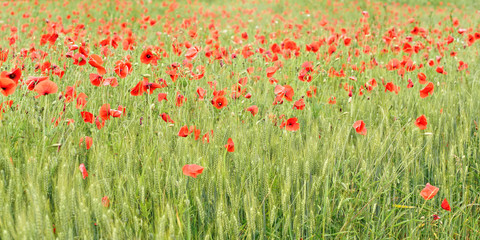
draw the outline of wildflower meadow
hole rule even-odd
[[[475,1],[400,0],[396,1],[362,0],[242,0],[238,1],[168,0],[67,0],[0,1],[0,239],[372,239],[480,239],[480,4]]]

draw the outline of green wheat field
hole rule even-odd
[[[61,1],[0,1],[0,239],[417,239],[480,239],[480,56],[480,4],[473,1],[382,1],[324,0],[320,1],[252,0],[230,1],[81,0]]]

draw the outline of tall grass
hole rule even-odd
[[[107,121],[101,130],[84,122],[73,103],[67,104],[62,119],[75,119],[75,124],[68,125],[63,120],[56,128],[51,122],[65,106],[56,94],[38,98],[24,86],[8,97],[1,96],[0,101],[13,100],[14,104],[2,116],[0,123],[0,239],[46,238],[119,239],[396,239],[475,239],[479,237],[479,140],[477,124],[480,120],[478,43],[464,49],[463,37],[456,33],[441,33],[441,39],[451,34],[457,39],[449,48],[459,54],[452,58],[447,51],[441,62],[448,74],[443,76],[430,67],[406,73],[404,77],[382,68],[367,69],[361,74],[346,67],[347,78],[328,77],[327,71],[332,67],[338,70],[346,63],[348,49],[362,48],[356,41],[348,48],[341,43],[336,51],[345,53],[340,58],[327,61],[303,50],[314,38],[306,32],[313,31],[313,37],[327,37],[331,34],[317,24],[323,15],[331,22],[338,20],[337,33],[344,26],[351,35],[361,28],[361,10],[367,10],[371,16],[369,20],[373,38],[367,44],[378,50],[372,55],[362,54],[349,63],[359,65],[374,58],[382,65],[405,54],[378,53],[385,45],[380,37],[393,26],[409,32],[414,25],[405,24],[411,16],[429,30],[451,26],[450,15],[458,17],[465,28],[472,27],[477,30],[478,14],[468,8],[461,10],[449,6],[445,12],[427,5],[411,12],[404,5],[363,3],[345,2],[335,7],[324,2],[307,6],[300,3],[248,3],[211,4],[181,3],[181,7],[169,14],[161,4],[133,2],[119,14],[113,2],[96,1],[89,6],[74,1],[68,4],[40,1],[40,6],[29,2],[11,4],[1,12],[4,24],[19,27],[28,21],[19,16],[28,11],[36,20],[28,29],[38,28],[31,34],[18,31],[19,39],[13,48],[17,51],[35,42],[36,48],[50,53],[45,60],[67,68],[64,77],[50,76],[62,90],[78,81],[83,82],[75,89],[88,95],[87,111],[97,114],[103,103],[126,106],[127,116]],[[266,63],[261,55],[255,54],[250,62],[239,55],[229,66],[210,61],[201,53],[194,62],[194,66],[205,65],[205,77],[199,81],[181,77],[173,84],[164,69],[173,62],[182,63],[184,57],[173,54],[171,44],[173,35],[203,47],[209,34],[206,30],[211,18],[198,14],[204,4],[203,13],[208,10],[217,14],[213,19],[219,28],[222,46],[241,49],[230,40],[235,34],[231,26],[244,23],[253,47],[257,25],[270,44],[294,37],[291,30],[276,39],[268,38],[269,33],[286,30],[285,23],[272,21],[273,13],[280,13],[291,24],[305,24],[299,39],[294,39],[301,48],[301,55],[287,60],[280,57],[284,64],[274,75],[281,85],[289,84],[294,88],[296,101],[312,86],[319,88],[315,97],[305,97],[306,110],[293,110],[291,101],[273,106],[274,91],[265,74]],[[89,83],[88,76],[96,70],[87,64],[81,68],[62,56],[66,51],[62,34],[53,47],[38,45],[47,17],[56,22],[56,16],[62,16],[64,27],[72,24],[65,16],[78,9],[89,11],[72,18],[86,24],[86,38],[94,54],[101,51],[92,44],[104,38],[96,35],[100,17],[107,21],[128,22],[138,39],[135,51],[114,50],[104,65],[109,67],[129,53],[132,57],[134,73],[119,81],[119,87],[95,87]],[[145,32],[131,17],[139,19],[143,15],[175,17],[173,27],[196,14],[198,23],[198,39],[190,39],[182,29],[170,34],[154,34],[163,31],[164,19]],[[229,88],[241,77],[248,77],[247,89],[253,98],[229,99],[228,107],[219,110],[212,107],[208,81],[218,81],[218,89]],[[169,87],[154,92],[168,92],[168,101],[158,102],[155,94],[135,97],[128,92],[145,74],[168,79]],[[170,57],[160,59],[158,69],[139,62],[142,46],[159,45],[159,40],[164,43]],[[209,143],[176,136],[182,125],[194,125],[204,133],[214,130]],[[307,60],[325,71],[315,74],[311,83],[299,81],[297,76],[300,67]],[[419,98],[420,85],[415,77],[420,70],[436,85],[433,95],[423,99]],[[300,131],[288,132],[272,122],[272,115],[299,118]],[[441,189],[434,199],[426,201],[418,194],[428,181]],[[198,164],[206,168],[196,179],[181,174],[184,164]],[[380,86],[362,96],[358,96],[358,88],[371,78],[376,78]],[[39,75],[32,61],[26,60],[22,78]],[[357,120],[365,121],[368,132],[366,136],[358,135],[351,126]],[[385,92],[380,79],[401,86],[400,93]],[[413,123],[422,113],[428,118],[427,130],[421,131]],[[78,144],[83,136],[93,137],[93,147],[88,150]],[[199,102],[195,91],[199,85],[208,90],[207,99]],[[189,100],[181,107],[175,107],[175,97],[177,90]],[[469,63],[469,74],[457,70],[458,59]],[[235,152],[230,153],[223,147],[229,137],[235,141]],[[344,83],[356,86],[351,99],[340,85]],[[449,200],[453,212],[442,211],[440,204],[444,197]],[[175,125],[166,124],[158,115],[165,112],[174,119]],[[254,117],[244,109],[255,104],[261,111]],[[90,175],[84,180],[77,166],[84,163]],[[422,53],[411,56],[415,62],[426,64]],[[258,10],[252,15],[239,13],[240,8]],[[15,64],[8,60],[1,69],[9,71]],[[250,75],[246,73],[247,66],[262,69]],[[111,205],[104,207],[101,200],[107,195]],[[3,35],[0,46],[7,48],[7,36]],[[336,105],[327,104],[330,96],[336,96]],[[414,88],[406,89],[409,77],[414,81]],[[440,54],[435,48],[429,52],[432,59]],[[309,8],[311,17],[299,12]],[[89,14],[97,20],[91,23],[85,14]],[[415,206],[415,208],[398,208],[393,205]],[[433,221],[432,214],[438,214],[441,220]],[[10,9],[17,9],[15,17],[10,16]],[[356,76],[357,82],[349,81],[348,76]],[[223,9],[230,17],[221,17]],[[120,32],[116,24],[111,31]],[[322,46],[320,51],[327,52],[327,46]],[[415,36],[415,41],[426,41]]]

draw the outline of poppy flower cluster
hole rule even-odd
[[[425,200],[429,200],[434,198],[434,196],[438,193],[439,189],[438,187],[433,186],[429,183],[427,183],[420,193],[420,194]],[[441,206],[441,208],[447,211],[451,211],[451,208],[446,198],[442,201]]]

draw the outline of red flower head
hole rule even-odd
[[[302,98],[298,100],[294,103],[294,104],[293,108],[299,110],[303,110],[305,107],[305,103],[303,98]]]
[[[194,178],[198,177],[196,176],[202,173],[204,169],[204,167],[194,164],[186,164],[188,165],[184,165],[182,169],[184,175],[193,177]]]
[[[102,199],[102,205],[105,207],[109,207],[110,201],[108,197],[109,196],[104,196]]]
[[[179,131],[178,136],[181,137],[187,137],[191,132],[186,124],[185,126],[181,127],[181,129]]]
[[[104,121],[101,117],[100,119],[97,115],[97,117],[95,117],[95,123],[97,127],[98,130],[99,128],[99,130],[103,128],[105,124],[105,119]]]
[[[117,61],[115,64],[114,70],[117,75],[121,78],[125,78],[128,74],[132,72],[132,63],[127,60],[119,60],[121,61]]]
[[[441,208],[447,211],[451,211],[451,208],[446,198],[442,201],[441,207],[443,207]]]
[[[76,108],[78,109],[82,109],[85,108],[87,102],[86,98],[87,100],[87,95],[84,93],[80,93],[77,98]]]
[[[130,92],[132,96],[142,96],[144,92],[144,88],[143,86],[144,82],[143,80],[139,82],[138,82],[136,86],[133,88],[132,88]]]
[[[164,113],[160,114],[160,115],[165,122],[174,124],[175,123],[167,113]]]
[[[99,115],[103,120],[109,120],[110,118],[110,104],[105,104],[100,108]]]
[[[17,84],[22,74],[20,69],[19,68],[15,68],[15,69],[9,72],[3,72],[0,74],[0,78],[8,78],[14,81],[16,85]]]
[[[49,80],[44,80],[46,81],[42,81],[36,85],[34,91],[35,91],[39,94],[34,98],[38,98],[45,95],[56,93],[58,90],[57,84]]]
[[[254,117],[258,112],[259,110],[257,106],[255,105],[249,107],[245,110],[251,112],[251,113]]]
[[[394,82],[388,82],[385,86],[385,92],[389,91],[391,92],[395,92],[395,94],[399,94],[398,93],[400,89],[399,87],[394,84],[392,83]]]
[[[421,192],[420,194],[425,200],[429,200],[433,198],[437,193],[439,190],[440,189],[427,183],[425,187]]]
[[[88,175],[88,173],[86,169],[84,164],[83,163],[79,165],[79,168],[82,174],[84,180]]]
[[[198,87],[196,93],[197,91],[198,97],[199,100],[203,100],[206,94],[206,90],[202,89],[204,88]]]
[[[200,50],[201,49],[197,46],[192,47],[188,48],[188,49],[185,55],[186,59],[189,61],[193,60],[197,55]]]
[[[25,85],[27,85],[29,90],[32,91],[36,86],[38,84],[43,81],[47,80],[48,78],[47,76],[43,76],[41,77],[28,77],[25,83]]]
[[[358,134],[365,135],[367,134],[367,130],[365,126],[365,124],[363,120],[360,120],[356,121],[353,125],[353,127]]]
[[[16,85],[14,81],[8,78],[0,77],[0,91],[4,96],[8,96],[14,93],[17,85]]]
[[[226,98],[223,96],[218,96],[214,97],[211,101],[212,105],[213,105],[218,109],[222,109],[222,108],[227,106],[228,102]]]
[[[167,97],[167,93],[159,93],[158,96],[158,101],[161,102],[163,100],[168,101]]]
[[[102,66],[103,62],[102,58],[99,56],[95,54],[91,54],[93,55],[90,55],[88,63],[92,66],[96,68],[98,73],[98,74],[102,75],[106,74],[106,71],[104,67]]]
[[[434,88],[434,84],[431,82],[429,82],[426,87],[425,87],[421,90],[420,91],[420,96],[421,98],[425,98],[432,94],[433,94]]]
[[[234,143],[232,139],[230,137],[227,141],[227,145],[226,143],[225,148],[226,148],[228,152],[234,152],[235,148],[234,147]]]
[[[84,111],[82,112],[81,113],[82,119],[83,119],[85,123],[93,123],[94,121],[94,116],[93,114],[89,112]]]
[[[288,119],[286,123],[286,130],[289,131],[296,131],[298,130],[300,125],[299,124],[297,121],[298,119],[295,117]]]
[[[90,149],[93,143],[93,139],[90,137],[87,136],[85,137],[80,138],[80,142],[79,145],[82,145],[83,141],[85,141],[86,148],[87,150]]]
[[[417,76],[419,80],[420,85],[421,84],[427,84],[428,82],[426,80],[426,76],[425,74],[420,72],[420,74],[419,72]]]
[[[178,92],[177,93],[176,102],[176,106],[179,107],[183,106],[183,105],[187,100],[187,98]]]
[[[89,77],[91,84],[98,87],[99,86],[104,82],[102,81],[104,81],[102,76],[97,74],[92,73],[92,74],[89,75]]]
[[[294,92],[292,87],[288,85],[283,86],[279,85],[278,84],[275,88],[274,92],[277,96],[277,98],[281,98],[280,99],[284,97],[287,101],[292,101],[293,95],[294,97]]]
[[[158,57],[156,55],[152,53],[151,49],[147,49],[143,51],[140,57],[141,62],[145,64],[151,64],[155,66],[157,65]]]
[[[426,129],[427,125],[427,120],[425,116],[423,115],[422,115],[416,119],[415,125],[421,130],[422,130]]]

